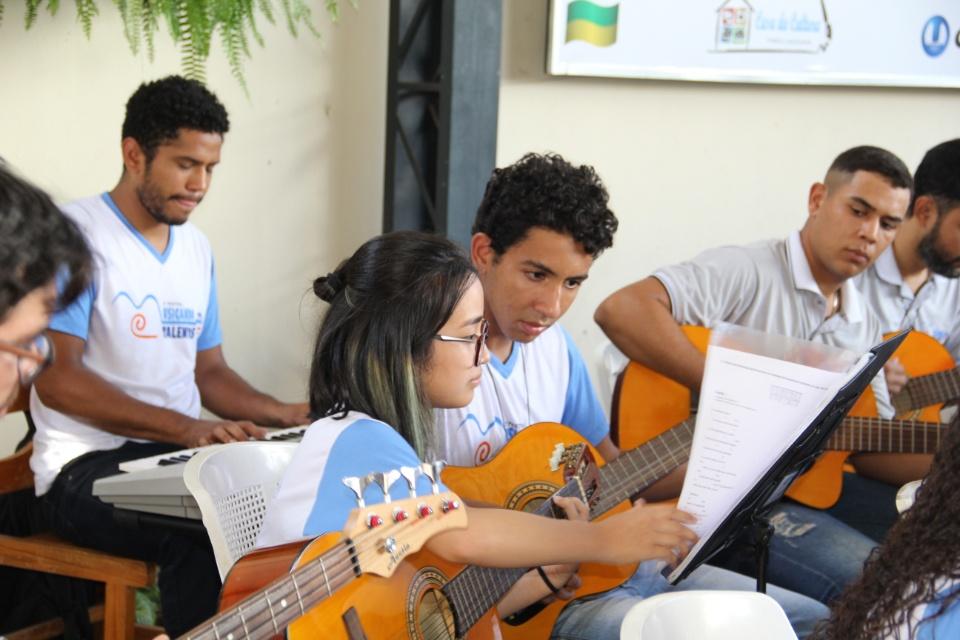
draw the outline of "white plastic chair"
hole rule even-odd
[[[902,514],[912,506],[916,498],[916,494],[922,483],[922,480],[914,480],[903,485],[897,492],[895,502],[898,513]]]
[[[620,640],[676,640],[680,639],[715,640],[741,640],[759,638],[766,640],[798,640],[784,612],[772,597],[754,592],[726,591],[688,591],[662,594],[645,599],[629,610],[621,625]]]
[[[210,538],[222,580],[237,559],[253,548],[262,525],[265,511],[275,495],[281,477],[297,447],[297,443],[259,442],[244,442],[205,447],[186,463],[183,477],[185,485],[196,501],[202,516],[202,520]]]

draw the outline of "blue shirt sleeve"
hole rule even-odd
[[[198,339],[197,348],[200,351],[216,347],[222,343],[222,334],[219,322],[219,311],[217,295],[217,289],[215,273],[215,268],[212,264],[210,278],[211,278],[210,291],[202,332]]]
[[[398,469],[402,466],[419,466],[420,461],[413,449],[399,434],[387,425],[378,421],[363,419],[355,422],[340,435],[330,450],[328,459],[316,493],[316,498],[306,522],[303,536],[314,536],[343,529],[346,515],[357,506],[354,493],[341,482],[344,477],[362,477],[372,472]],[[393,500],[402,500],[410,497],[406,481],[401,478],[391,486],[390,495]],[[364,492],[364,500],[368,505],[383,503],[385,499],[377,485],[369,485]],[[428,479],[419,476],[417,483],[417,495],[427,495],[432,493],[432,487]],[[441,482],[439,486],[441,492],[448,491]]]
[[[922,621],[916,626],[916,640],[941,640],[949,638],[960,638],[960,601],[955,600],[942,614],[932,619],[926,619],[938,614],[942,608],[942,601],[950,594],[958,590],[960,586],[955,586],[951,589],[948,589],[938,595],[938,599],[927,606],[924,612]]]
[[[88,337],[90,321],[92,314],[93,304],[96,294],[95,283],[86,288],[71,305],[53,314],[48,328],[56,331],[75,336],[85,341]],[[65,278],[58,278],[58,292],[67,284]]]
[[[597,397],[582,357],[569,334],[561,327],[567,346],[570,373],[561,422],[577,431],[593,445],[599,444],[609,433],[609,423]]]

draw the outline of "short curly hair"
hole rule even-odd
[[[574,166],[559,155],[529,153],[508,167],[495,169],[487,184],[484,196],[477,212],[472,233],[482,232],[490,237],[492,247],[497,255],[503,255],[510,247],[524,239],[530,228],[539,227],[570,235],[589,254],[595,258],[613,244],[613,237],[618,227],[618,219],[608,207],[608,193],[594,169],[588,165]]]
[[[88,286],[91,277],[92,263],[90,252],[79,228],[56,207],[47,194],[16,175],[0,161],[0,320],[29,293],[58,279],[60,307],[68,305]]]
[[[176,139],[180,129],[190,129],[207,133],[225,134],[229,129],[229,119],[225,108],[215,95],[200,82],[175,75],[140,85],[126,103],[126,113],[122,128],[122,138],[131,137],[137,141],[149,161],[153,160],[158,146],[168,141]]]

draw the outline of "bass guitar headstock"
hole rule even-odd
[[[348,517],[343,534],[355,548],[357,571],[389,577],[406,556],[419,550],[430,537],[443,531],[467,527],[467,514],[459,498],[451,492],[439,492],[439,477],[442,463],[437,462],[416,467],[403,467],[398,470],[372,473],[366,476],[344,478],[343,482],[355,495],[358,506]],[[391,499],[390,487],[401,478],[405,479],[411,497],[398,501]],[[381,490],[383,503],[368,505],[363,498],[364,490],[373,484]],[[421,475],[431,482],[432,492],[422,496],[416,496],[416,479]]]

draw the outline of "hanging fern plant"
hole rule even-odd
[[[262,47],[264,40],[257,27],[258,16],[275,25],[275,11],[272,0],[112,0],[121,14],[125,36],[135,56],[143,47],[152,62],[155,50],[154,39],[161,22],[165,23],[173,40],[180,50],[182,71],[185,76],[204,82],[206,62],[209,56],[213,34],[218,34],[232,74],[246,92],[247,87],[243,71],[243,61],[251,56],[250,39]],[[301,28],[305,28],[318,38],[319,34],[314,24],[309,0],[280,0],[281,12],[290,33],[296,37]],[[86,38],[91,36],[93,18],[100,12],[94,0],[74,0],[78,18]],[[60,0],[26,0],[26,29],[34,25],[43,6],[53,16],[60,8]],[[339,0],[323,0],[325,11],[333,22],[339,19]],[[3,20],[5,0],[0,0],[0,24]],[[355,8],[357,0],[349,0]]]

